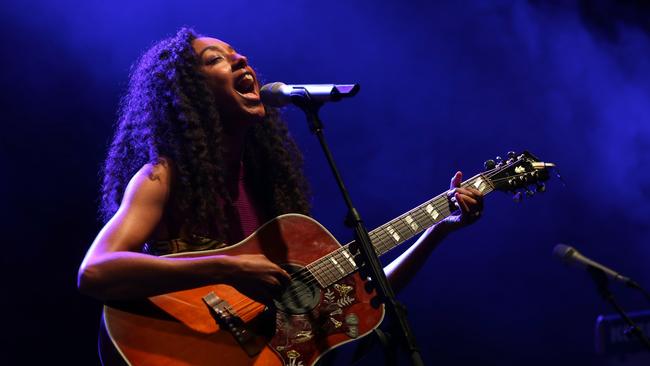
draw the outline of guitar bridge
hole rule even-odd
[[[211,291],[203,297],[203,301],[209,308],[213,316],[221,328],[229,331],[245,352],[251,357],[257,355],[264,348],[264,343],[259,342],[256,335],[248,330],[245,324],[230,304]]]

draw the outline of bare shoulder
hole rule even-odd
[[[166,158],[160,158],[156,163],[147,163],[138,170],[131,179],[127,186],[125,191],[123,204],[128,203],[153,204],[151,203],[164,204],[169,196],[173,174],[173,168],[170,160]]]
[[[144,165],[140,170],[142,172],[147,175],[149,179],[155,181],[159,181],[164,184],[168,184],[173,174],[172,169],[172,165],[171,160],[165,157],[161,157],[154,163],[149,163]]]
[[[158,234],[162,229],[164,212],[170,192],[170,183],[172,179],[172,171],[170,162],[166,159],[161,159],[153,163],[145,164],[132,176],[125,190],[122,201],[117,211],[101,230],[92,245],[85,260],[91,260],[109,252],[126,251],[140,252],[144,243]]]

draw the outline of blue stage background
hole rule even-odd
[[[563,266],[550,255],[554,244],[562,242],[650,286],[650,27],[650,8],[641,2],[589,1],[481,1],[459,2],[397,1],[247,1],[229,2],[187,1],[117,1],[24,1],[1,5],[2,82],[0,150],[3,253],[3,352],[32,364],[65,360],[71,364],[98,364],[95,347],[100,304],[75,292],[77,266],[100,227],[96,215],[100,167],[110,138],[119,100],[126,86],[130,66],[149,45],[186,25],[226,41],[247,57],[265,82],[308,83],[361,83],[361,92],[354,98],[322,109],[326,133],[353,198],[369,228],[375,227],[445,190],[456,169],[470,176],[481,170],[483,161],[513,150],[529,150],[543,160],[557,163],[566,185],[554,178],[545,193],[517,205],[504,193],[487,196],[484,217],[474,225],[447,238],[400,297],[406,307],[427,365],[597,365],[604,361],[594,353],[594,323],[598,314],[613,312],[598,296],[586,274]],[[288,108],[285,113],[291,132],[305,153],[307,175],[313,185],[313,214],[343,243],[352,237],[342,223],[344,207],[324,159],[300,112]],[[615,286],[614,292],[628,311],[650,308],[641,295]]]

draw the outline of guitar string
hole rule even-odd
[[[329,283],[325,287],[354,272],[359,267],[355,266],[339,274],[330,264],[330,262],[324,259],[339,255],[342,260],[342,251],[347,250],[351,242],[335,250],[323,257],[309,264],[302,269],[292,274],[290,278],[294,281],[300,278],[307,280],[303,282],[306,288],[293,294],[298,296],[310,293],[310,286],[315,282],[320,282],[316,276],[323,274],[326,278],[330,276],[335,280],[327,279]],[[448,207],[448,202],[434,203],[445,196],[448,193],[444,192],[408,212],[401,215],[387,223],[370,232],[368,236],[375,235],[378,243],[372,245],[376,250],[378,249],[380,255],[402,243],[403,241],[391,247],[389,243],[384,244],[390,237],[386,230],[379,230],[388,226],[399,225],[408,230],[412,230],[402,219],[407,216],[419,216],[419,219],[414,221],[419,222],[422,217],[427,217],[429,216],[421,211],[425,204],[430,204],[435,203],[434,208],[438,210]],[[488,171],[477,175],[462,183],[460,187],[466,187],[471,185],[479,178],[486,176],[490,178],[507,168],[505,167],[497,172]],[[396,230],[400,234],[408,237],[405,241],[409,239],[433,225],[443,220],[454,212],[450,212],[439,220],[433,220],[432,224],[426,226],[421,230],[413,230],[413,232],[405,235],[400,231]],[[265,306],[248,298],[231,305],[233,308],[246,303],[248,303],[241,307],[240,311],[254,305]],[[493,182],[497,182],[522,176],[528,173],[528,172],[489,181]],[[315,267],[320,266],[317,270],[317,275],[312,272],[310,267]],[[254,312],[254,310],[241,314],[244,316]],[[379,248],[382,244],[390,246],[386,248]],[[347,259],[340,262],[350,264]],[[492,187],[487,188],[491,190],[488,193],[492,191]],[[349,255],[353,253],[348,250]]]
[[[431,220],[428,216],[422,212],[422,207],[425,205],[423,204],[418,207],[404,214],[379,228],[380,229],[390,226],[402,226],[396,230],[396,231],[403,236],[408,236],[409,238],[416,235],[436,222]],[[379,239],[375,248],[379,250],[382,255],[385,251],[393,248],[384,240],[389,236],[385,231],[387,230],[380,230],[381,235],[376,235]],[[404,222],[404,218],[408,216],[418,216],[418,220],[414,220],[421,225],[422,217],[427,218],[428,223],[422,226],[425,228],[422,230],[409,228],[409,225]],[[523,173],[503,178],[495,179],[491,182],[498,182],[503,180],[510,179],[527,174]],[[331,253],[333,256],[340,255],[341,252],[348,249],[346,244],[346,246],[336,250]],[[443,206],[447,206],[446,202],[435,204],[435,207],[439,209]],[[443,194],[429,201],[425,204],[439,200]],[[465,186],[472,185],[473,178],[466,182]],[[376,234],[376,230],[369,234]],[[490,177],[495,175],[490,173]],[[492,186],[488,188],[492,191]],[[354,267],[350,272],[354,271]]]
[[[381,251],[388,248],[380,248],[389,236],[385,231],[388,226],[402,226],[395,231],[403,236],[409,236],[409,238],[416,235],[417,233],[425,230],[437,221],[441,221],[447,216],[446,212],[440,220],[432,220],[428,215],[423,212],[425,205],[433,204],[434,209],[440,210],[448,205],[448,201],[438,202],[447,194],[445,192],[424,203],[419,206],[384,225],[370,232],[369,235],[375,235],[379,241],[375,247]],[[343,251],[348,249],[348,245],[345,245],[313,263],[320,266],[324,262],[329,264],[326,258],[332,255],[340,255]],[[420,224],[416,230],[410,228],[404,221],[405,216],[416,216],[416,222]],[[474,177],[467,181],[463,186],[469,186],[474,179]],[[421,226],[422,218],[426,218],[427,224]],[[338,273],[336,273],[335,278],[338,277]],[[476,178],[481,177],[480,173]],[[419,227],[423,228],[421,231]],[[304,269],[309,270],[309,268]]]
[[[327,281],[333,283],[342,275],[344,276],[353,272],[358,268],[355,265],[354,268],[348,260],[341,257],[344,250],[348,250],[349,255],[352,257],[356,256],[349,252],[349,244],[346,245],[313,262],[303,269],[292,274],[292,280],[305,279],[304,283],[309,287],[314,281],[318,281],[317,275],[322,274],[326,277]],[[338,255],[341,263],[346,263],[352,268],[346,268],[343,274],[335,273],[333,268],[325,265],[330,263],[326,258],[333,256]],[[379,245],[389,236],[381,228],[377,228],[369,233],[370,237],[374,236]],[[248,302],[242,309],[255,303],[249,299],[245,299],[233,304],[233,307],[237,307],[243,303]],[[416,220],[419,222],[423,221],[421,217],[428,217],[425,213],[420,212],[412,214],[420,217]],[[299,295],[310,290],[306,289],[302,291],[296,294]],[[432,201],[436,199],[442,197],[435,197]],[[382,251],[382,248],[376,248]],[[315,269],[315,275],[312,269]],[[442,206],[440,204],[435,206]],[[396,221],[400,218],[393,220]],[[417,234],[417,232],[412,234]]]
[[[297,297],[311,292],[310,287],[315,281],[319,282],[317,276],[311,271],[309,267],[318,267],[315,272],[319,275],[323,275],[329,283],[325,287],[348,275],[359,268],[356,266],[351,266],[347,259],[340,262],[347,263],[352,267],[340,274],[334,270],[329,264],[328,258],[334,255],[342,256],[342,251],[347,250],[351,257],[355,258],[356,254],[353,255],[348,249],[351,243],[348,243],[325,256],[309,264],[304,268],[291,275],[293,281],[299,279],[306,279],[304,289],[295,293]],[[240,317],[244,317],[256,311],[256,309],[250,309],[251,307],[260,304],[250,299],[246,298],[230,305],[234,308],[239,308],[236,311]],[[384,254],[383,249],[379,248],[382,243],[386,241],[389,237],[385,230],[380,230],[387,224],[370,232],[368,236],[374,236],[378,244],[373,246]],[[420,216],[417,221],[421,223],[423,217],[428,218],[430,216],[421,211],[425,204],[433,203],[433,201],[438,201],[447,193],[442,193],[418,207],[410,211],[420,210],[412,215]],[[439,210],[444,206],[449,205],[446,200],[443,202],[437,203],[434,207]],[[401,217],[407,215],[404,214],[390,222],[396,226]],[[435,223],[430,217],[427,221]],[[411,237],[417,235],[417,231],[411,235]]]
[[[423,211],[425,204],[435,203],[435,209],[440,210],[442,207],[447,205],[447,202],[437,202],[447,193],[444,193],[439,195],[410,211],[402,215],[388,223],[374,230],[369,233],[370,236],[374,235],[378,241],[377,245],[375,245],[375,248],[381,251],[387,249],[381,247],[388,235],[385,231],[386,226],[399,226],[396,231],[403,236],[412,236],[423,230],[412,230],[403,221],[406,216],[416,216],[416,221],[425,229],[435,223],[435,220],[431,220]],[[348,245],[345,245],[313,263],[310,267],[323,266],[326,262],[329,267],[328,257],[337,255],[342,258],[341,253],[348,249]],[[422,217],[427,218],[428,223],[424,225],[421,225]],[[334,278],[340,277],[338,273],[334,272]],[[357,267],[353,267],[348,274],[355,270]],[[348,261],[344,259],[343,263],[348,263]],[[330,270],[328,274],[332,274],[331,267]],[[312,268],[304,268],[308,270]],[[317,273],[319,272],[317,268]]]
[[[434,203],[436,209],[447,208],[448,204],[447,200],[438,203],[447,193],[445,192],[424,203],[384,225],[370,232],[369,237],[374,235],[378,245],[373,245],[380,255],[385,253],[388,250],[392,249],[386,239],[390,237],[385,231],[385,227],[401,225],[401,229],[395,230],[401,234],[408,237],[407,240],[436,223],[436,220],[431,220],[428,215],[422,211],[425,206]],[[347,269],[340,274],[335,272],[332,267],[324,264],[330,262],[323,259],[339,255],[339,259],[342,259],[342,252],[346,250],[351,254],[348,248],[350,244],[347,244],[323,257],[309,264],[304,268],[291,275],[292,280],[296,280],[299,278],[306,279],[304,283],[307,288],[294,294],[299,295],[311,292],[309,286],[315,281],[320,282],[311,269],[317,266],[316,274],[320,275],[323,274],[327,277],[332,276],[333,280],[328,278],[327,279],[330,283],[325,286],[326,287],[357,270],[358,266],[352,266],[346,259],[340,262],[350,264],[351,268]],[[413,229],[403,222],[406,216],[417,216],[416,222],[421,224],[422,218],[427,218],[428,223],[423,226],[423,230]],[[250,310],[244,313],[243,310],[248,308],[253,305],[260,304],[249,299],[245,299],[232,305],[233,307],[237,307],[243,303],[249,303],[241,307],[242,316],[250,314]],[[472,184],[477,179],[484,175],[491,177],[495,175],[491,172],[476,175],[460,186],[466,187]],[[445,213],[439,222],[449,216]],[[311,280],[306,277],[309,275],[313,278]],[[408,233],[404,234],[405,228]],[[326,267],[324,272],[322,266]],[[389,247],[382,248],[382,245]]]
[[[325,287],[339,279],[354,272],[359,268],[350,264],[342,255],[343,251],[347,250],[352,257],[356,257],[348,249],[350,244],[346,244],[330,253],[326,256],[317,260],[308,266],[314,267],[319,266],[316,273],[324,274],[329,283]],[[400,225],[403,227],[397,231],[404,236],[412,237],[424,230],[436,221],[422,211],[424,207],[418,207],[404,214],[388,223],[395,226]],[[311,292],[309,287],[313,282],[319,280],[309,268],[304,269],[292,274],[292,280],[296,280],[300,278],[305,279],[304,283],[307,287],[302,290],[295,293],[298,296]],[[387,248],[380,247],[391,237],[382,229],[387,224],[370,232],[369,234],[378,243],[374,246],[382,255]],[[262,305],[249,299],[244,299],[232,305],[234,307],[241,307],[238,311],[243,316],[249,315],[257,310],[249,310],[251,306],[256,307],[261,307]],[[403,218],[409,214],[417,217],[416,221],[421,223],[425,217],[430,225],[422,225],[423,230],[412,230],[403,222]],[[341,263],[347,263],[350,267],[345,269],[343,273],[335,272],[332,266],[327,266],[329,263],[326,258],[338,255]],[[435,204],[436,210],[448,206],[448,202],[446,201]],[[439,201],[447,194],[444,193],[425,203],[429,204],[434,201]],[[314,279],[307,279],[309,274]],[[406,235],[402,232],[407,230],[409,231]]]
[[[334,255],[342,255],[343,250],[347,250],[354,259],[357,255],[351,253],[348,249],[351,243],[349,243],[333,251],[327,255],[307,265],[312,267],[319,266],[317,273],[325,276],[328,283],[325,287],[350,274],[357,270],[357,266],[348,269],[343,273],[336,272],[327,259]],[[391,223],[394,225],[400,224],[405,227],[406,226],[401,219],[407,213],[368,233],[370,237],[375,236],[375,239],[378,243],[374,247],[380,251],[380,255],[384,253],[384,249],[378,248],[381,244],[390,240],[390,236],[382,228]],[[299,278],[306,279],[310,275],[313,279],[304,280],[305,288],[293,294],[297,297],[311,293],[310,287],[315,282],[320,282],[315,274],[306,267],[291,275],[293,281]],[[236,310],[238,316],[243,317],[249,316],[257,310],[255,305],[264,306],[250,299],[246,298],[232,305],[233,308],[240,308]],[[429,215],[423,212],[424,205],[433,203],[444,197],[447,193],[443,193],[430,200],[409,212],[420,211],[413,214],[418,216],[418,222],[424,221],[421,218],[428,218],[427,221],[435,223],[443,220],[447,215],[438,220],[432,220]],[[448,207],[448,200],[442,202],[436,203],[433,207],[437,210]],[[425,224],[424,229],[409,233],[409,237],[413,237],[419,232],[426,230]],[[347,263],[351,265],[346,259],[343,263]]]
[[[389,236],[386,232],[386,230],[380,230],[389,224],[396,225],[401,225],[402,229],[413,230],[404,236],[408,236],[407,240],[424,230],[411,229],[408,225],[404,223],[403,218],[409,215],[417,215],[421,217],[416,221],[421,223],[421,218],[426,217],[428,222],[435,221],[430,219],[427,215],[422,212],[423,204],[418,207],[382,226],[369,233],[370,236],[375,236],[374,239],[378,240],[378,244],[373,246],[378,250],[380,255],[384,253],[387,249],[389,250],[398,245],[402,243],[401,242],[396,245],[390,246],[385,239],[389,238]],[[337,280],[346,276],[358,269],[357,267],[353,266],[350,268],[346,268],[346,272],[340,274],[335,272],[333,275],[334,280],[328,279],[329,283],[325,287],[329,286]],[[341,254],[344,250],[348,250],[349,244],[347,244],[325,256],[329,257],[338,255],[342,263],[346,263]],[[260,309],[263,305],[249,300],[249,303],[241,308],[242,316],[248,316],[256,310],[254,310],[243,312],[252,305],[257,305]],[[304,277],[305,274],[311,274],[313,280],[306,281],[306,286],[318,280],[314,275],[308,271],[301,271],[296,273],[291,277],[294,279],[300,276]],[[330,263],[321,259],[320,259],[311,264],[321,265]],[[302,291],[298,291],[295,295],[300,295],[312,291],[307,287]],[[432,202],[440,199],[445,194],[442,194],[427,202]],[[332,266],[324,273],[329,274],[333,271]],[[448,206],[447,202],[435,205],[439,208],[441,205]],[[465,186],[471,185],[472,180],[471,178]],[[493,189],[489,186],[489,191],[485,193],[490,193]],[[381,248],[382,244],[389,246],[385,248]],[[492,181],[495,182],[504,179],[497,179]],[[510,179],[516,176],[511,176],[505,179]],[[425,229],[430,226],[424,225]],[[404,235],[401,231],[400,234]],[[441,222],[444,217],[440,220]]]
[[[422,210],[424,205],[433,203],[446,195],[444,192],[430,200],[384,225],[370,232],[369,235],[374,236],[378,243],[373,247],[382,254],[396,246],[397,245],[390,246],[385,239],[390,238],[385,229],[379,230],[385,227],[393,225],[395,226],[399,225],[403,228],[397,230],[401,235],[408,236],[407,240],[429,227],[437,221],[431,220]],[[331,273],[334,271],[331,265],[323,271],[322,268],[325,263],[330,263],[322,259],[329,257],[338,256],[342,263],[347,263],[342,257],[342,253],[345,249],[351,254],[348,248],[349,244],[335,250],[326,256],[315,261],[306,267],[292,275],[292,281],[300,277],[304,278],[309,274],[313,279],[306,280],[304,285],[309,285],[318,280],[309,267],[321,266],[317,271],[318,274],[332,275],[334,280],[327,278],[330,283],[325,286],[326,287],[358,269],[356,266],[352,266],[342,273]],[[409,216],[418,216],[417,223],[421,223],[423,216],[429,223],[422,226],[423,230],[413,229],[404,222],[404,217]],[[460,186],[468,187],[476,179],[480,178],[480,175],[470,179]],[[448,206],[446,199],[445,202],[435,203],[437,209]],[[303,290],[296,293],[298,295],[311,291],[308,287]],[[245,309],[251,305],[256,303],[249,300],[249,304],[241,308]],[[441,221],[449,215],[445,214],[443,218],[439,221]],[[243,300],[236,304],[238,305],[247,300]],[[510,179],[515,176],[511,176],[504,179]],[[404,229],[409,232],[404,235]],[[491,192],[493,187],[488,187]],[[382,245],[387,246],[382,249]],[[243,314],[249,314],[249,312]]]

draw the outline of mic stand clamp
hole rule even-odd
[[[598,291],[603,298],[612,305],[612,306],[618,313],[621,317],[628,325],[624,331],[624,334],[629,337],[633,335],[637,337],[642,344],[650,351],[650,341],[645,336],[643,332],[629,317],[615,299],[608,287],[608,280],[606,274],[602,270],[588,265],[587,270],[591,276],[595,283]]]
[[[306,115],[310,130],[316,135],[325,154],[327,160],[336,180],[348,210],[344,225],[354,229],[355,244],[356,243],[360,253],[355,259],[362,259],[358,263],[359,271],[363,268],[374,283],[374,287],[378,295],[379,300],[385,304],[388,312],[393,315],[397,322],[397,327],[411,358],[412,364],[418,366],[424,365],[419,349],[416,345],[415,338],[407,321],[405,307],[396,301],[395,295],[388,281],[359,213],[353,205],[323,134],[323,124],[318,115],[319,110],[323,103],[314,100],[309,95],[308,91],[299,95],[291,95],[292,103],[297,105]]]

